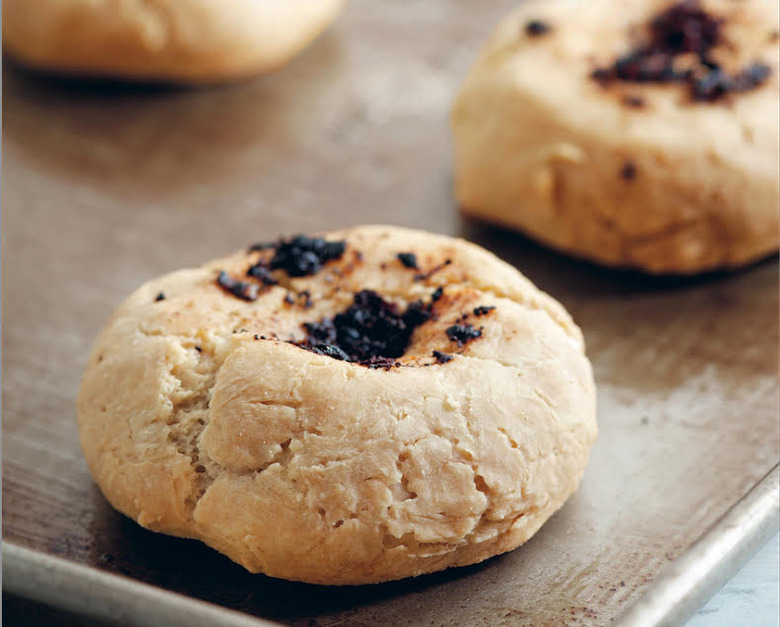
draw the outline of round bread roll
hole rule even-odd
[[[116,312],[92,350],[78,399],[80,438],[92,474],[112,505],[148,529],[201,540],[255,573],[320,584],[361,584],[391,580],[478,562],[523,544],[570,497],[582,476],[596,432],[594,383],[580,332],[564,309],[510,266],[466,241],[405,229],[375,225],[264,244],[198,268],[174,272],[141,286]]]
[[[91,76],[138,80],[211,83],[243,78],[277,70],[291,60],[333,21],[343,5],[343,0],[117,0],[111,2],[86,0],[5,0],[2,7],[3,45],[12,55],[28,65],[45,70]]]
[[[526,3],[501,23],[482,50],[455,100],[452,116],[455,145],[456,195],[465,213],[517,229],[557,249],[609,266],[638,269],[652,273],[684,274],[745,265],[777,250],[779,237],[778,14],[777,0],[679,2],[642,0],[551,1]]]

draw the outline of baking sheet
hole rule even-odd
[[[655,279],[603,270],[556,255],[519,236],[459,218],[451,194],[451,149],[447,117],[450,101],[478,47],[511,3],[353,2],[335,26],[281,73],[229,88],[188,90],[99,85],[48,80],[3,63],[2,271],[3,316],[3,539],[20,568],[6,569],[5,586],[19,591],[21,573],[42,568],[39,557],[61,558],[93,573],[110,572],[167,591],[284,624],[605,624],[652,591],[654,581],[777,464],[780,451],[778,412],[778,266],[775,258],[738,273],[683,280]],[[91,343],[115,306],[142,281],[279,235],[381,221],[467,237],[510,261],[567,307],[584,331],[599,390],[600,435],[581,489],[525,547],[479,565],[406,581],[359,588],[328,589],[253,576],[199,543],[152,534],[112,511],[92,483],[78,447],[74,400]],[[57,603],[56,578],[44,576],[35,591]],[[740,545],[756,537],[743,528]],[[136,592],[119,586],[128,599]]]

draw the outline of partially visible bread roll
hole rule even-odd
[[[40,69],[81,75],[136,80],[213,83],[245,78],[257,74],[275,71],[291,60],[333,21],[343,5],[342,0],[36,0],[5,0],[2,7],[3,45],[9,53],[24,63]]]

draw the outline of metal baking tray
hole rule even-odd
[[[173,89],[59,81],[3,64],[2,274],[3,318],[3,590],[80,615],[141,625],[374,624],[542,625],[583,624],[668,625],[681,623],[777,528],[780,431],[778,420],[778,264],[775,258],[741,272],[688,279],[658,279],[604,270],[557,255],[513,234],[460,218],[453,200],[448,112],[453,94],[482,41],[513,2],[352,2],[335,26],[281,73],[239,85],[208,89]],[[114,308],[135,287],[156,275],[231,252],[254,240],[363,223],[385,222],[464,236],[498,253],[566,306],[583,329],[598,385],[600,434],[581,488],[532,540],[520,549],[482,564],[400,582],[353,588],[324,588],[254,576],[199,543],[150,533],[111,510],[91,480],[78,447],[74,401],[91,343]]]

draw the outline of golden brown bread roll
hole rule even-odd
[[[552,2],[526,2],[496,28],[462,85],[452,113],[455,148],[456,194],[464,213],[515,228],[555,248],[603,264],[658,273],[692,273],[747,264],[778,250],[778,229],[780,133],[778,129],[778,3],[774,0],[678,2],[651,0]]]
[[[6,0],[3,4],[3,45],[7,51],[24,63],[40,69],[80,75],[125,79],[181,82],[216,83],[275,71],[291,60],[333,21],[343,6],[343,0],[38,0]]]
[[[111,504],[149,529],[202,540],[255,573],[321,584],[358,584],[390,580],[477,562],[521,545],[566,501],[582,476],[596,432],[594,383],[580,332],[563,308],[512,268],[484,250],[462,240],[394,227],[360,227],[309,238],[284,240],[156,279],[142,286],[120,306],[96,343],[86,370],[78,400],[80,436],[90,470]]]

